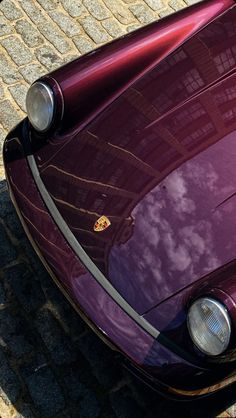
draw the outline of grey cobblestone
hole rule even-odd
[[[147,24],[156,19],[156,17],[152,11],[146,5],[142,4],[136,4],[132,6],[130,6],[130,9],[132,12],[136,17],[142,24]]]
[[[0,15],[0,36],[7,35],[13,32],[13,28],[9,25],[9,21],[3,16]]]
[[[102,25],[112,38],[116,38],[121,36],[122,35],[126,33],[125,27],[117,23],[119,22],[113,18],[109,19],[107,19],[102,22]]]
[[[87,37],[83,36],[77,36],[79,37],[74,37],[73,40],[76,46],[81,53],[84,54],[94,49],[95,44]]]
[[[0,3],[0,9],[3,13],[7,19],[11,20],[15,20],[20,18],[22,17],[22,13],[20,9],[10,0],[5,0],[1,2]]]
[[[170,7],[172,7],[174,11],[177,11],[183,8],[183,7],[179,0],[171,0],[169,3]]]
[[[39,282],[32,274],[25,264],[20,263],[8,269],[5,275],[7,281],[13,293],[23,309],[28,314],[38,310],[46,303],[46,299],[42,290]]]
[[[6,132],[1,126],[0,129],[0,142],[2,146],[2,143],[6,136]]]
[[[5,304],[6,300],[5,290],[4,289],[0,281],[0,306],[4,304]]]
[[[54,22],[58,24],[58,25],[64,33],[70,37],[72,37],[79,34],[81,31],[79,24],[73,19],[61,12],[55,11],[51,11],[53,12],[49,12],[50,17],[54,20]]]
[[[34,82],[35,80],[44,75],[47,71],[47,70],[38,63],[33,63],[25,66],[19,70],[26,82],[27,82],[30,84]]]
[[[163,11],[159,12],[159,16],[162,18],[163,18],[175,12],[174,11],[173,9],[169,7],[169,8],[164,9]]]
[[[7,130],[11,129],[11,128],[19,122],[20,122],[21,118],[19,114],[17,112],[12,104],[9,100],[5,100],[0,102],[0,106],[1,122],[4,128]]]
[[[107,33],[102,27],[99,22],[95,21],[97,20],[90,16],[87,16],[82,22],[83,27],[86,33],[92,38],[94,42],[98,44],[102,43],[107,42],[111,39],[109,35]]]
[[[112,13],[117,19],[121,23],[125,25],[128,25],[134,22],[135,21],[135,17],[133,15],[123,3],[119,0],[104,0],[104,2],[108,8],[109,8]]]
[[[102,20],[110,17],[111,15],[110,11],[98,0],[84,0],[84,4],[88,10],[90,14],[94,17],[99,20]]]
[[[0,100],[4,98],[4,92],[2,84],[0,82]]]
[[[20,41],[18,37],[16,36],[9,36],[8,38],[2,39],[1,44],[7,51],[9,55],[16,64],[20,66],[28,63],[33,60],[33,57],[30,51],[26,47],[24,43]]]
[[[6,55],[0,54],[0,77],[2,77],[4,83],[9,84],[15,83],[16,81],[20,80],[20,76],[17,70],[17,68],[10,60],[6,58]]]
[[[28,89],[28,88],[29,87],[24,84],[16,84],[16,85],[9,87],[9,90],[14,99],[19,106],[22,110],[22,111],[26,112],[25,100]]]
[[[117,417],[128,418],[142,418],[145,416],[145,412],[134,400],[129,388],[128,387],[124,387],[114,393],[111,393],[110,397],[111,401],[112,407]]]
[[[35,27],[25,19],[22,19],[17,21],[15,26],[16,30],[21,36],[24,42],[30,47],[35,47],[42,43],[43,42],[43,38]]]
[[[18,313],[13,315],[6,309],[0,311],[0,326],[1,344],[3,347],[7,347],[10,351],[12,356],[13,354],[17,358],[19,358],[30,353],[33,347],[29,341],[28,336],[28,329],[23,325],[23,321]]]
[[[154,11],[159,11],[163,8],[165,7],[164,1],[160,0],[145,0],[146,4],[151,7]]]
[[[65,405],[64,397],[60,387],[58,384],[52,371],[49,367],[45,367],[38,370],[34,371],[29,375],[25,377],[25,379],[28,389],[33,400],[35,405],[39,411],[41,417],[45,418],[49,418],[53,417],[61,411]]]
[[[44,22],[44,23],[39,25],[38,28],[39,30],[42,34],[58,51],[62,53],[69,52],[70,46],[60,30],[55,27],[49,22],[48,23]]]
[[[57,68],[64,63],[63,62],[63,61],[59,55],[55,53],[54,49],[49,46],[44,46],[35,50],[36,57],[38,58],[39,62],[45,66],[48,70],[52,70]]]
[[[1,378],[0,393],[0,397],[2,397],[7,403],[12,402],[12,403],[16,402],[20,394],[21,386],[19,381],[16,375],[11,368],[7,359],[7,358],[1,349],[0,350],[0,374]]]
[[[42,8],[41,10],[39,6],[38,8],[36,1],[34,0],[19,0],[20,4],[20,5],[22,8],[24,10],[31,20],[31,21],[37,25],[39,24],[43,24],[45,22],[45,18],[43,14],[42,13]]]
[[[79,17],[84,13],[85,9],[82,4],[82,0],[76,0],[78,1],[70,0],[61,0],[61,2],[64,8],[71,16],[72,17]]]
[[[36,320],[36,326],[47,348],[50,353],[53,360],[57,364],[69,364],[75,360],[75,353],[70,342],[65,333],[58,323],[53,317],[51,313],[47,309],[43,309],[38,312]]]
[[[57,6],[58,2],[55,0],[37,0],[37,1],[42,7],[45,11],[49,11],[55,9]]]

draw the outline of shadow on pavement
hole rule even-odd
[[[11,417],[15,407],[17,417],[27,418],[36,417],[49,418],[54,417],[67,418],[71,417],[92,418],[114,418],[199,417],[215,417],[231,406],[230,415],[222,414],[222,416],[235,416],[233,405],[236,397],[235,385],[210,398],[201,401],[184,403],[166,400],[129,375],[123,368],[119,357],[102,343],[84,324],[55,286],[32,249],[23,231],[10,201],[5,181],[1,181],[0,186],[0,355],[0,416]]]

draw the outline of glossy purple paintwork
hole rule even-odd
[[[212,367],[211,361],[194,348],[186,329],[186,314],[190,301],[202,294],[213,294],[228,307],[234,325],[236,318],[236,223],[235,219],[236,201],[236,143],[236,8],[232,0],[204,2],[159,23],[154,23],[139,31],[97,50],[63,67],[44,78],[54,90],[58,105],[53,128],[48,134],[40,135],[33,131],[25,120],[9,135],[4,148],[5,164],[12,195],[35,246],[65,291],[72,300],[114,345],[155,381],[161,380],[165,385],[188,389],[198,389],[235,374],[235,365],[231,361],[235,352],[235,332],[231,341],[230,351],[225,354],[223,368],[219,358]],[[56,226],[45,206],[33,180],[25,158],[31,151],[32,147],[41,178],[63,218],[90,258],[132,307],[162,333],[156,340],[143,330],[118,306],[80,262]],[[103,214],[109,217],[112,225],[101,233],[93,232],[94,222]]]
[[[60,138],[60,133],[36,153],[39,168],[44,182],[64,218],[77,238],[91,258],[134,309],[142,314],[181,289],[217,268],[235,258],[235,243],[233,238],[229,249],[226,243],[229,232],[235,223],[233,216],[220,225],[217,216],[211,214],[214,209],[236,186],[225,160],[232,152],[232,141],[225,141],[207,148],[234,130],[226,106],[219,97],[226,91],[234,89],[235,75],[226,77],[236,64],[230,58],[224,67],[221,61],[229,47],[234,48],[236,31],[232,25],[236,20],[235,7],[190,39],[132,85],[92,122],[79,132],[80,120],[74,130],[73,136]],[[104,213],[111,221],[111,226],[102,235],[93,231],[94,222]],[[74,73],[73,68],[56,71],[53,76],[67,93],[68,72]],[[195,9],[196,19],[203,15],[208,19],[199,6]],[[215,185],[218,195],[210,193]],[[214,14],[218,5],[223,3],[214,2]],[[211,3],[204,3],[204,7],[213,7]],[[221,162],[222,148],[226,154]],[[148,28],[153,31],[155,24]],[[231,166],[235,163],[232,157]]]

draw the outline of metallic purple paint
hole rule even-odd
[[[6,139],[4,150],[5,165],[12,196],[23,223],[38,252],[65,292],[113,345],[135,363],[153,384],[161,381],[169,392],[193,396],[209,393],[235,380],[235,332],[228,351],[212,365],[212,360],[194,350],[186,329],[186,309],[192,298],[202,294],[214,294],[228,306],[232,320],[236,320],[235,249],[236,223],[234,218],[236,185],[235,175],[236,85],[235,69],[236,65],[236,8],[233,1],[207,1],[110,44],[67,65],[44,78],[53,88],[58,104],[54,127],[48,134],[39,135],[24,121]],[[33,150],[41,178],[68,226],[91,259],[135,310],[161,332],[156,340],[122,310],[81,263],[57,227],[42,200],[25,159]],[[110,218],[111,226],[100,234],[93,231],[94,221],[104,214]]]

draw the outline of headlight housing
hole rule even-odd
[[[48,130],[52,124],[55,108],[55,102],[54,98],[53,93],[50,87],[46,83],[39,81],[31,85],[28,91],[26,98],[26,107],[29,120],[32,125],[36,130],[40,132],[44,132]]]
[[[209,297],[203,297],[196,300],[190,307],[187,318],[188,329],[193,342],[197,346],[199,350],[208,355],[214,356],[219,355],[227,349],[230,340],[231,332],[231,324],[227,309],[218,301]]]

